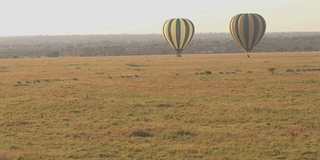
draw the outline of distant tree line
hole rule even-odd
[[[75,35],[53,36],[29,36],[7,37],[0,37],[0,58],[38,57],[78,56],[90,57],[91,56],[109,56],[132,55],[170,54],[175,54],[175,51],[171,48],[160,34],[140,35],[129,35],[124,34],[120,35]],[[320,51],[320,32],[285,32],[281,33],[267,33],[253,51],[254,52],[290,52],[313,51]],[[182,53],[185,54],[199,54],[222,53],[236,53],[243,52],[241,48],[234,41],[229,33],[197,33],[190,43]]]

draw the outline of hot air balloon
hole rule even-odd
[[[184,48],[188,45],[192,38],[194,34],[195,30],[193,23],[188,19],[182,18],[171,18],[173,19],[169,19],[164,23],[163,28],[163,33],[164,37],[171,47],[175,49],[177,53],[177,55],[181,56],[180,54]]]
[[[245,13],[243,14],[238,14],[232,17],[232,18],[229,25],[229,29],[232,36],[238,45],[240,45],[244,50],[244,51],[248,53],[252,51],[253,49],[258,43],[262,38],[266,30],[266,23],[264,19],[261,15],[254,13]]]

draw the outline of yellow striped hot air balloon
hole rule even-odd
[[[176,50],[178,55],[181,53],[184,48],[188,45],[192,38],[194,34],[195,30],[193,23],[188,19],[182,18],[171,18],[173,19],[169,19],[164,23],[163,28],[163,33],[164,37],[171,47],[175,49]]]
[[[233,17],[230,22],[229,27],[230,32],[232,36],[238,45],[240,45],[244,50],[247,53],[253,50],[253,49],[258,43],[262,38],[266,30],[266,23],[264,19],[261,15],[254,13],[245,13],[241,14],[238,14]]]

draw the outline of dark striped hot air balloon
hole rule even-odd
[[[261,15],[253,13],[246,13],[242,14],[238,14],[233,17],[230,22],[229,29],[232,36],[238,45],[240,45],[247,53],[253,50],[253,49],[258,43],[262,38],[266,30],[266,23],[264,19]]]
[[[184,48],[188,45],[192,38],[194,34],[195,30],[193,23],[189,20],[184,18],[174,18],[166,21],[163,26],[163,33],[164,37],[171,47],[175,49],[176,50],[178,55],[181,53]]]

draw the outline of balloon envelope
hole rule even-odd
[[[192,38],[194,34],[195,30],[193,23],[188,19],[182,18],[173,18],[166,21],[163,26],[163,33],[164,37],[171,47],[175,49],[177,52],[177,54],[180,54],[183,49],[188,45]]]
[[[242,14],[238,14],[233,17],[232,18],[229,25],[229,29],[232,36],[239,46],[240,45],[246,52],[250,52],[258,43],[262,38],[266,30],[266,23],[264,19],[261,15],[254,13],[246,13]]]

